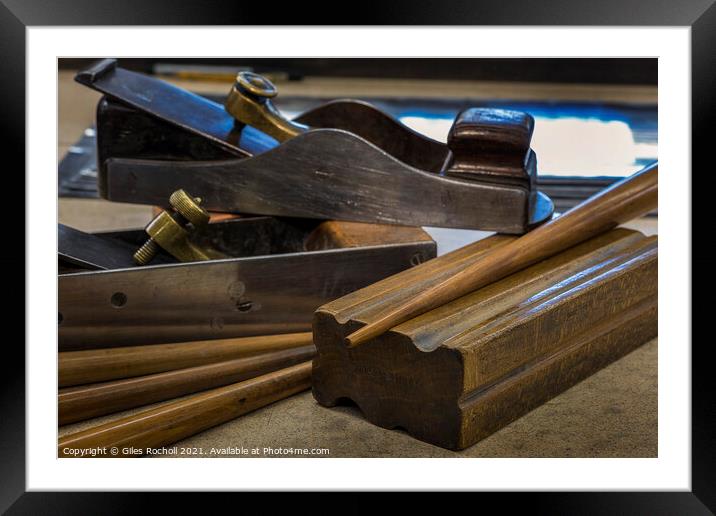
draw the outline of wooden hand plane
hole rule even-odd
[[[264,77],[242,71],[224,106],[154,78],[117,67],[115,60],[104,60],[77,75],[77,81],[104,94],[97,107],[98,177],[100,195],[112,201],[159,204],[178,188],[185,188],[201,198],[206,209],[213,211],[404,225],[480,229],[520,235],[552,216],[553,202],[536,188],[536,157],[530,146],[534,120],[526,113],[493,109],[466,109],[456,117],[445,144],[426,138],[370,104],[355,100],[333,100],[290,120],[285,120],[271,102],[278,90]]]

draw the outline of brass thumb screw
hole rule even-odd
[[[208,224],[210,216],[200,205],[201,199],[192,197],[181,189],[176,191],[170,196],[169,203],[172,208],[172,213],[166,210],[155,217],[147,226],[145,230],[149,235],[149,239],[134,253],[133,258],[138,265],[146,265],[154,258],[161,248],[178,258],[183,260],[198,259],[207,259],[200,250],[186,242],[188,234],[186,230],[189,223],[196,229]]]
[[[155,257],[159,250],[159,247],[155,240],[151,237],[134,253],[133,258],[137,265],[145,265],[149,263]]]

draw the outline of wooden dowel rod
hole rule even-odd
[[[132,378],[68,388],[60,390],[58,397],[58,410],[59,426],[132,408],[242,381],[312,359],[316,351],[313,345],[300,347],[261,354],[255,356]]]
[[[64,387],[139,376],[240,358],[267,352],[300,347],[312,344],[312,333],[299,333],[188,342],[78,351],[60,352],[58,368],[59,386]]]
[[[390,311],[377,320],[360,328],[346,338],[346,345],[353,347],[378,336],[399,324],[445,304],[504,277],[615,227],[623,223],[657,208],[658,192],[658,165],[654,164],[598,193],[567,212],[506,245],[500,247],[457,273]]]
[[[82,450],[104,449],[107,453],[98,456],[136,456],[151,448],[166,446],[259,408],[310,388],[311,365],[309,361],[248,380],[194,395],[168,404],[62,437],[58,442],[58,457],[79,457]]]

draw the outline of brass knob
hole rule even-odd
[[[183,190],[177,190],[170,197],[169,202],[173,211],[164,210],[153,219],[144,229],[150,237],[133,255],[134,262],[140,265],[146,265],[155,257],[160,247],[180,261],[189,261],[208,260],[214,258],[221,258],[225,256],[212,249],[201,248],[190,241],[190,229],[194,231],[208,224],[210,217],[209,213],[200,206],[201,199],[192,197]]]
[[[258,74],[243,71],[239,73],[226,101],[225,108],[237,122],[253,127],[282,142],[298,135],[308,130],[307,126],[287,120],[275,107],[270,99],[276,97],[278,93],[276,86],[268,79]]]
[[[169,200],[170,204],[176,211],[197,228],[202,226],[208,223],[210,218],[209,214],[204,208],[200,206],[201,198],[193,198],[181,189],[172,193]]]
[[[246,92],[257,97],[272,98],[277,96],[278,90],[274,84],[267,78],[258,74],[244,71],[238,74],[236,80],[236,84]]]

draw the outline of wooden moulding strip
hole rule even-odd
[[[343,337],[360,324],[360,317],[344,322],[337,317],[333,302],[318,311],[313,323],[317,354],[314,360],[313,397],[323,406],[334,406],[346,398],[355,401],[369,421],[386,428],[401,427],[416,438],[451,449],[462,449],[491,434],[657,335],[657,309],[658,239],[618,228],[411,320],[356,349],[344,346]],[[362,317],[362,300],[370,306],[383,300],[364,290],[362,298],[353,298],[350,310]]]
[[[198,394],[123,418],[62,437],[58,442],[58,457],[79,457],[82,450],[101,449],[108,451],[102,457],[136,456],[146,454],[148,449],[166,446],[269,404],[310,388],[311,380],[311,362],[307,361],[297,365],[237,383]]]
[[[456,441],[431,441],[435,444],[453,449],[463,449],[483,439],[573,386],[657,336],[657,299],[655,295],[646,299],[574,340],[572,345],[516,371],[492,385],[473,392],[459,401],[461,417],[460,431]]]
[[[58,397],[58,408],[59,426],[117,412],[131,408],[150,404],[249,379],[311,359],[315,354],[315,347],[310,345],[301,347],[277,351],[254,356],[138,377],[73,387],[60,390]]]
[[[188,342],[78,351],[60,352],[58,367],[59,386],[64,387],[146,375],[256,355],[268,352],[302,347],[312,344],[312,333],[299,333]]]
[[[319,310],[329,311],[341,324],[351,320],[360,320],[371,321],[374,314],[412,297],[423,290],[432,286],[464,269],[473,263],[483,258],[487,253],[516,239],[516,236],[496,235],[489,238],[478,241],[384,279],[340,298],[320,307]]]
[[[347,336],[345,342],[350,347],[355,347],[370,340],[403,323],[546,259],[648,212],[656,208],[658,196],[658,164],[653,164],[601,191],[559,217],[551,220],[506,245],[500,247],[466,268],[389,310],[383,310],[378,318]]]
[[[400,325],[394,331],[409,334],[420,350],[429,351],[440,345],[459,346],[461,342],[473,342],[477,334],[482,334],[488,338],[502,325],[514,322],[521,312],[525,315],[536,312],[532,309],[565,292],[570,291],[598,276],[641,254],[648,245],[657,246],[653,237],[648,239],[639,233],[614,231],[593,239],[463,297]]]
[[[567,345],[584,331],[595,331],[598,324],[619,319],[621,313],[642,300],[656,294],[657,286],[653,279],[656,275],[658,264],[656,247],[645,247],[640,254],[628,261],[583,282],[569,285],[569,290],[563,291],[556,290],[536,303],[524,303],[472,331],[460,336],[453,345],[461,351],[465,365],[464,390],[470,391],[492,382],[513,370],[542,356],[546,356]]]

